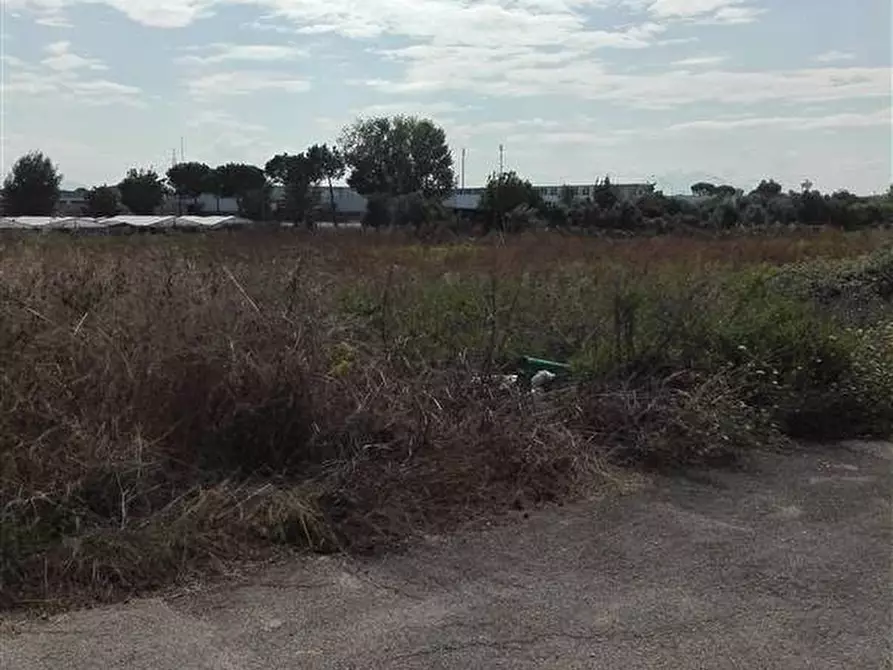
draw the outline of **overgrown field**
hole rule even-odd
[[[361,551],[390,545],[416,532],[438,531],[489,513],[578,496],[597,483],[606,463],[660,467],[711,462],[794,438],[821,439],[887,434],[893,421],[893,256],[886,233],[824,233],[704,240],[671,237],[610,241],[549,234],[434,245],[383,234],[240,233],[229,235],[72,239],[52,236],[0,239],[0,606],[112,598],[222,568],[233,560],[266,556],[280,546]],[[491,374],[513,372],[522,354],[570,362],[574,374],[539,394],[489,381]]]

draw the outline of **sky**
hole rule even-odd
[[[726,182],[748,190],[763,178],[775,178],[789,189],[808,179],[824,191],[846,188],[859,193],[884,192],[891,182],[891,0],[304,0],[3,0],[0,56],[2,167],[4,175],[19,155],[37,148],[59,165],[67,188],[117,182],[131,166],[167,169],[175,156],[215,165],[231,161],[263,164],[278,152],[296,153],[315,143],[334,143],[345,125],[360,117],[409,113],[430,118],[444,128],[459,170],[461,150],[465,149],[465,186],[479,186],[499,166],[499,144],[504,145],[504,166],[539,184],[588,183],[606,175],[617,181],[654,181],[668,193],[685,192],[694,181]]]

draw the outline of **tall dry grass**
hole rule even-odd
[[[791,371],[803,361],[783,359],[791,339],[804,334],[818,337],[812,356],[836,336],[809,319],[781,310],[804,330],[779,334],[767,321],[737,318],[743,304],[769,315],[775,299],[738,296],[728,278],[754,267],[819,258],[834,259],[866,253],[886,240],[879,232],[848,235],[827,232],[770,238],[590,240],[552,235],[424,245],[390,234],[265,234],[77,239],[4,237],[0,256],[0,605],[113,597],[165,584],[198,571],[221,570],[232,560],[263,556],[282,544],[321,550],[372,548],[498,510],[577,495],[596,480],[606,458],[655,463],[694,462],[767,441],[792,398],[758,383],[757,366],[783,366],[794,375],[781,386],[795,394],[813,388]],[[472,381],[482,374],[507,370],[520,353],[567,358],[578,366],[578,383],[539,396]],[[767,345],[747,360],[736,360],[737,341]],[[707,307],[727,320],[738,331],[716,329],[705,313]]]

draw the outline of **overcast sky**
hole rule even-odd
[[[792,189],[808,178],[825,191],[844,187],[860,192],[884,191],[891,180],[891,2],[887,0],[4,0],[2,35],[3,172],[25,150],[41,149],[60,165],[67,186],[117,182],[131,165],[167,168],[184,135],[187,159],[208,162],[247,161],[261,165],[277,151],[299,152],[311,143],[335,141],[342,126],[358,116],[405,113],[429,116],[445,128],[455,155],[467,148],[466,185],[479,185],[498,164],[498,145],[505,144],[505,165],[538,183],[590,182],[606,173],[619,180],[655,179],[669,192],[684,190],[695,180],[710,179],[749,188],[763,177],[773,177]]]

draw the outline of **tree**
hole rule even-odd
[[[805,179],[801,184],[801,192],[804,193],[811,191],[813,187],[813,183],[810,179]]]
[[[314,204],[314,194],[310,188],[321,179],[321,166],[305,152],[296,155],[282,154],[275,156],[266,163],[264,171],[273,183],[283,187],[285,192],[285,209],[288,217],[296,221],[310,222],[308,216]]]
[[[85,212],[87,216],[98,218],[115,216],[118,212],[119,208],[119,194],[115,186],[104,185],[91,188],[86,194],[86,207]]]
[[[343,157],[336,147],[331,148],[325,144],[321,145],[314,145],[307,150],[307,154],[311,161],[316,167],[320,179],[326,179],[328,187],[331,213],[333,225],[337,226],[337,209],[335,199],[333,181],[344,176],[346,169]]]
[[[162,203],[166,190],[163,180],[153,169],[141,169],[131,168],[125,177],[118,185],[118,190],[120,194],[122,204],[129,209],[131,213],[138,215],[152,215]]]
[[[392,118],[382,117],[358,121],[344,130],[340,142],[345,163],[351,168],[348,184],[362,195],[383,194],[392,197],[420,192],[425,198],[442,200],[452,191],[454,180],[453,164],[444,131],[430,120],[407,116],[397,116]]]
[[[32,216],[49,216],[54,213],[59,199],[62,176],[49,157],[38,151],[32,151],[20,157],[13,166],[11,171],[4,181],[2,189],[5,214],[13,216],[19,215]]]
[[[739,191],[734,186],[728,185],[720,185],[715,188],[714,195],[724,199],[733,197],[739,195]]]
[[[682,204],[679,199],[667,197],[660,191],[650,192],[637,199],[636,205],[644,217],[652,219],[676,215],[680,213],[682,209]]]
[[[797,220],[801,223],[809,225],[815,225],[824,224],[828,222],[830,210],[829,204],[824,196],[818,190],[811,190],[803,193],[799,196],[796,204],[797,212]]]
[[[221,197],[233,197],[237,199],[240,215],[248,218],[259,219],[265,219],[269,208],[269,185],[264,171],[259,167],[242,163],[228,163],[215,169],[212,182]]]
[[[779,196],[782,192],[782,185],[771,179],[769,180],[762,180],[756,188],[752,191],[751,195],[756,195],[766,200]]]
[[[706,182],[697,182],[690,187],[693,195],[697,197],[711,197],[716,194],[717,187],[713,184]]]
[[[491,226],[497,225],[501,228],[505,228],[506,218],[510,212],[522,207],[539,210],[543,207],[543,201],[539,194],[530,182],[522,178],[514,171],[499,173],[493,173],[489,178],[480,202],[480,209],[487,213]]]
[[[739,223],[740,215],[738,210],[733,203],[727,201],[719,204],[714,208],[709,217],[708,222],[711,227],[718,229],[727,229],[732,227]]]
[[[220,199],[225,196],[222,191],[222,182],[220,172],[220,167],[210,169],[206,183],[206,188],[209,193],[215,196],[216,200],[216,212],[220,214]]]
[[[601,182],[597,182],[593,190],[593,201],[602,209],[607,210],[612,208],[618,202],[618,197],[616,192],[612,185],[608,176]]]
[[[186,162],[173,165],[167,172],[167,178],[169,183],[178,197],[179,207],[182,214],[182,198],[187,197],[192,198],[194,206],[199,196],[208,190],[210,178],[212,171],[208,165],[198,162]]]
[[[563,205],[565,209],[569,210],[573,207],[575,200],[574,188],[566,184],[561,186],[559,194],[559,202]]]

